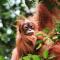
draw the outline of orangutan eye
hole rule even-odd
[[[24,29],[28,29],[28,26],[26,25],[24,25]]]
[[[33,29],[34,29],[34,26],[33,25],[29,26]]]
[[[29,23],[29,27],[33,29],[34,27],[32,23]]]
[[[31,26],[29,27],[33,28],[33,26]]]

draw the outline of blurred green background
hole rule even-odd
[[[11,52],[15,45],[16,29],[14,26],[16,19],[16,17],[22,15],[26,16],[31,15],[32,12],[33,14],[34,10],[34,9],[37,3],[37,0],[0,0],[0,60],[10,60],[11,56]],[[59,31],[60,33],[60,26],[59,28],[60,24],[58,23],[57,31]],[[51,6],[49,4],[50,9],[53,5]],[[60,0],[58,0],[59,1],[60,3]],[[44,1],[46,0],[42,0]]]

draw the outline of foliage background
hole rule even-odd
[[[11,54],[11,52],[15,44],[15,42],[16,30],[14,26],[16,19],[17,16],[22,15],[27,16],[34,12],[34,9],[36,5],[36,0],[0,0],[0,60],[10,60]],[[60,27],[58,27],[57,30],[58,31],[60,32]],[[60,26],[60,24],[57,25]],[[59,1],[60,3],[60,0]],[[51,7],[51,6],[50,5],[50,7]]]

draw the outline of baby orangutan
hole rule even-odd
[[[32,22],[24,18],[20,18],[20,19],[17,23],[17,33],[16,42],[16,46],[12,53],[12,56],[11,60],[19,60],[22,56],[27,54],[33,52],[36,40],[37,40],[35,36],[36,31],[35,24]]]
[[[39,48],[39,50],[36,51],[35,49],[35,46],[36,46],[36,41],[37,41],[37,39],[40,39],[41,40],[42,39],[43,40],[44,37],[40,36],[40,38],[36,36],[36,33],[39,32],[40,34],[43,34],[43,35],[48,36],[45,33],[37,31],[37,29],[36,29],[36,24],[30,20],[28,19],[28,20],[24,18],[20,18],[20,19],[18,19],[18,21],[17,21],[17,26],[16,26],[17,27],[16,46],[14,49],[12,53],[12,57],[11,60],[19,60],[22,56],[24,56],[30,53],[35,52],[40,55],[41,51],[40,51],[41,49]],[[42,49],[43,52],[45,48],[47,49],[47,47],[44,48],[44,46],[46,46],[46,44],[49,46],[50,44],[47,44],[46,42],[44,43],[45,45],[42,46],[43,48]],[[42,38],[41,37],[42,37]],[[51,45],[52,45],[52,44]]]

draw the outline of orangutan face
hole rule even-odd
[[[24,22],[21,27],[22,28],[18,30],[22,31],[25,35],[33,35],[34,34],[35,28],[34,24],[31,22]]]

